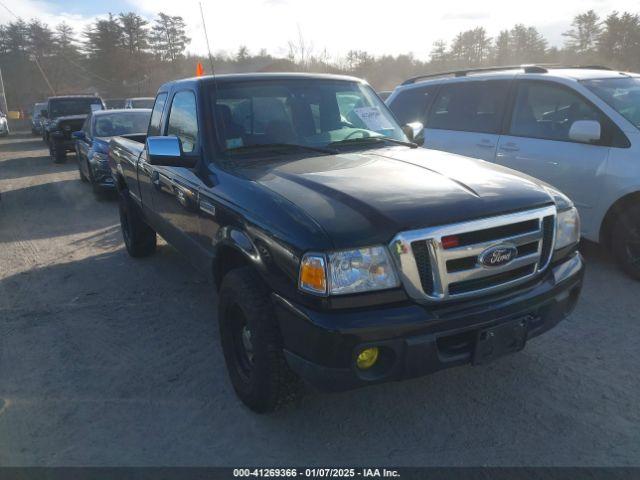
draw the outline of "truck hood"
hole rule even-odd
[[[398,232],[426,227],[453,223],[551,204],[553,199],[542,187],[543,183],[515,171],[479,160],[434,150],[393,147],[360,152],[317,156],[296,160],[253,163],[241,168],[239,173],[278,194],[299,207],[322,227],[336,248],[344,248],[389,242]]]

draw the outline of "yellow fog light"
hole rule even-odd
[[[376,362],[379,354],[379,350],[376,346],[371,348],[368,348],[361,351],[358,356],[356,362],[358,368],[363,370],[371,368]]]

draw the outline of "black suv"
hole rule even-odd
[[[106,108],[101,98],[87,95],[75,95],[73,96],[58,96],[48,98],[47,109],[41,111],[41,115],[47,119],[44,125],[43,138],[48,145],[51,158],[56,163],[61,163],[66,160],[66,152],[75,150],[75,143],[71,133],[80,130],[88,114],[95,110],[102,110]]]

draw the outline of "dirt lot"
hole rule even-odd
[[[155,256],[142,260],[129,259],[122,245],[115,201],[95,199],[89,187],[79,181],[74,155],[63,166],[50,163],[41,141],[25,134],[0,140],[0,458],[0,465],[337,465],[640,465],[640,286],[620,273],[601,249],[589,245],[584,251],[589,265],[584,292],[576,312],[553,331],[529,343],[525,351],[485,367],[464,367],[409,382],[379,386],[343,394],[307,396],[300,404],[270,416],[256,416],[238,402],[227,379],[217,335],[214,291],[172,248],[163,243]]]

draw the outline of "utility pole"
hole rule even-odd
[[[2,75],[2,71],[0,68],[0,98],[1,96],[0,105],[0,109],[3,113],[8,114],[8,107],[5,93],[5,89]]]

